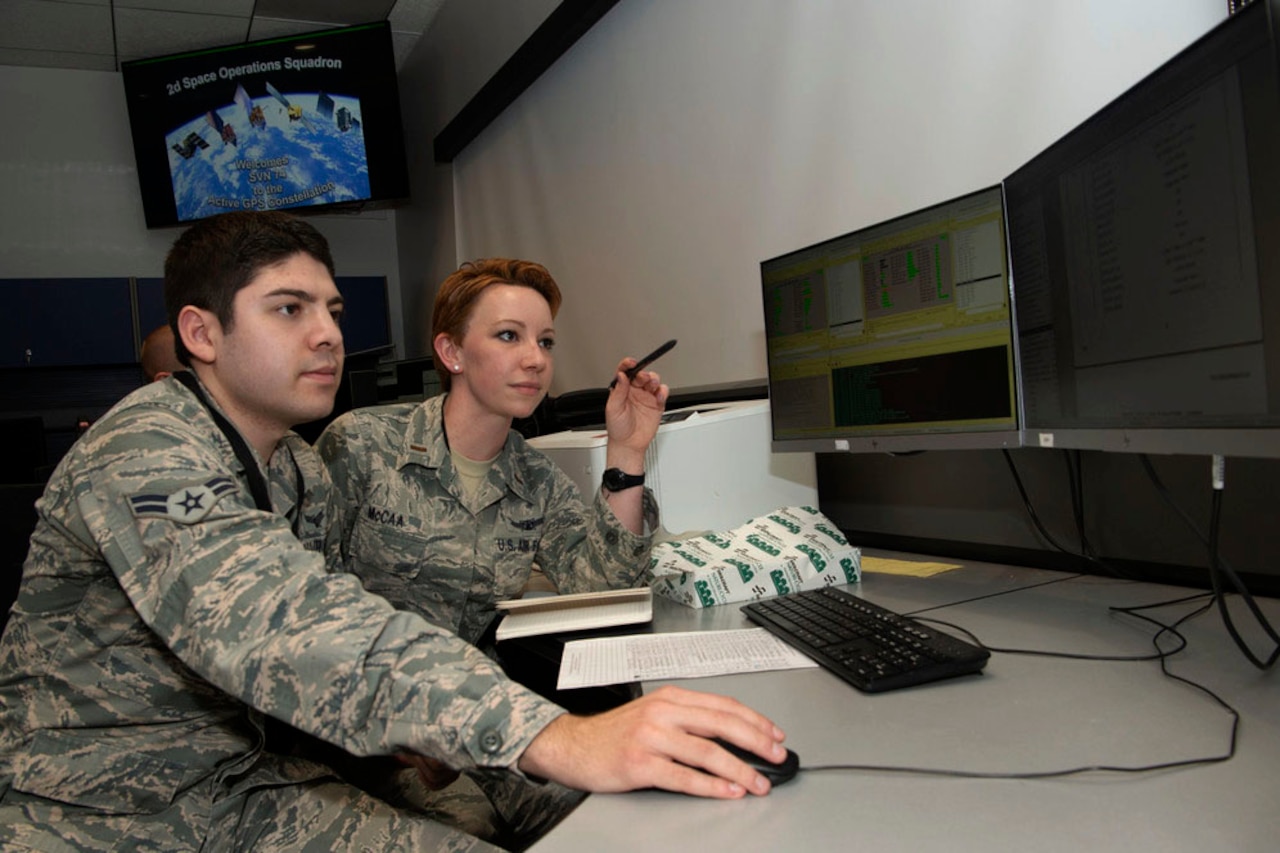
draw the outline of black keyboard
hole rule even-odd
[[[749,618],[863,692],[883,692],[983,670],[990,652],[846,592],[831,588],[822,588],[749,603],[740,608]]]

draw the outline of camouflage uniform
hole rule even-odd
[[[489,659],[453,635],[366,593],[349,573],[328,573],[322,556],[332,500],[330,483],[314,453],[292,434],[280,443],[266,472],[275,514],[256,509],[230,445],[192,394],[171,379],[135,391],[92,427],[59,464],[42,499],[17,601],[0,643],[0,848],[193,850],[202,849],[469,849],[488,846],[419,815],[400,811],[337,780],[326,766],[264,749],[264,713],[360,755],[413,751],[503,780],[524,780],[515,765],[526,746],[563,709],[505,679]]]
[[[562,593],[634,586],[647,579],[650,536],[637,536],[621,525],[599,492],[589,512],[575,484],[551,461],[512,431],[478,492],[468,497],[453,464],[444,430],[442,396],[419,403],[361,409],[342,416],[327,428],[316,444],[329,469],[337,491],[335,532],[340,531],[342,564],[362,580],[367,589],[474,644],[484,644],[499,600],[517,597],[528,581],[535,562]],[[520,844],[537,837],[581,800],[583,795],[556,785],[531,785],[515,777],[482,776],[466,770],[469,776],[438,793],[406,798],[408,802],[447,810],[455,825],[482,825],[494,811],[505,838]],[[645,490],[644,515],[650,531],[658,528],[657,508],[651,492]],[[345,765],[353,778],[360,778],[360,766]],[[361,783],[387,797],[385,786]]]
[[[367,588],[476,644],[496,614],[495,601],[517,597],[529,579],[535,561],[562,594],[634,586],[646,580],[651,537],[635,535],[622,526],[597,490],[592,511],[587,509],[575,484],[551,461],[512,431],[478,493],[467,498],[451,459],[444,431],[442,395],[418,404],[398,404],[352,411],[333,422],[316,443],[335,483],[343,565],[362,579]],[[650,531],[658,528],[657,508],[651,492],[645,491],[645,519]]]

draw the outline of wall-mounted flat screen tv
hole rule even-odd
[[[389,24],[382,22],[122,63],[122,72],[147,227],[170,227],[232,210],[384,206],[408,198],[408,180],[395,64]]]

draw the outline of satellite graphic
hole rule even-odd
[[[254,99],[239,84],[229,104],[197,115],[165,136],[178,219],[183,222],[241,208],[262,210],[368,199],[371,194],[358,99],[318,92],[284,94],[267,82],[267,96]]]

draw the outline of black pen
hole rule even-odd
[[[677,339],[672,339],[663,344],[641,360],[631,368],[624,372],[628,380],[634,379],[639,372],[674,347],[677,343]],[[617,381],[616,376],[608,386],[611,390],[616,386]]]

